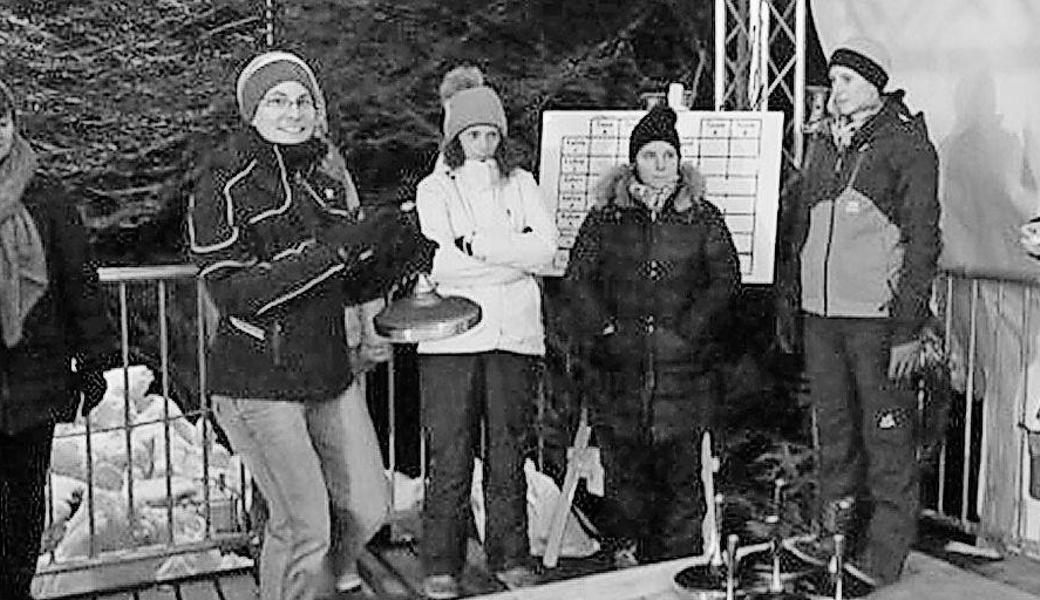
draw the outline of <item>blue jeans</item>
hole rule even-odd
[[[353,563],[361,549],[382,524],[388,511],[388,485],[371,420],[364,404],[363,386],[357,381],[340,396],[328,401],[300,402],[213,396],[215,418],[226,433],[234,451],[241,456],[268,503],[269,514],[261,553],[260,600],[310,600],[316,597],[320,583],[328,578],[326,558],[334,540],[340,548],[339,562]]]

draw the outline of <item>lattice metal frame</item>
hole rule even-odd
[[[788,166],[798,167],[801,163],[803,151],[802,125],[806,114],[805,77],[807,26],[807,0],[715,0],[715,34],[714,77],[716,110],[784,110],[788,116],[785,123],[783,157]]]

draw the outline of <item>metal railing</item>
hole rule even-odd
[[[244,547],[252,536],[248,516],[251,485],[247,471],[218,444],[210,421],[211,407],[206,394],[204,300],[193,266],[172,266],[101,269],[101,281],[117,305],[123,365],[117,412],[110,397],[100,408],[103,417],[85,419],[56,431],[55,447],[82,451],[78,497],[68,497],[69,464],[53,464],[47,488],[47,521],[51,533],[78,530],[79,552],[67,552],[62,541],[46,549],[41,557],[36,584],[40,597],[57,597],[107,589],[104,571],[113,570],[119,588],[126,589],[137,576],[142,586],[156,583],[156,578],[187,576],[183,570],[162,568],[172,559]],[[1033,554],[1040,554],[1040,515],[1033,517],[1024,498],[1028,471],[1027,431],[1019,425],[1028,422],[1030,366],[1040,360],[1031,338],[1040,305],[1037,280],[947,271],[938,285],[938,302],[955,381],[950,425],[923,486],[925,514]],[[394,362],[386,369],[387,466],[390,474],[398,470],[398,425]],[[171,314],[183,318],[177,325],[181,355],[198,388],[191,394],[174,385],[174,359],[171,355]],[[142,397],[141,390],[132,390],[135,365],[143,361],[155,370],[154,394]],[[176,442],[186,432],[198,442],[195,469],[182,476],[193,456]],[[425,480],[425,440],[419,435],[419,483]],[[393,526],[416,516],[412,507],[394,514]],[[115,453],[117,473],[97,458],[106,452]],[[1001,465],[1011,477],[984,476]],[[985,507],[977,501],[980,486],[987,486]],[[157,356],[136,352],[137,347],[157,349]],[[395,538],[408,537],[408,527],[393,532]],[[195,343],[190,350],[182,346],[185,338]],[[113,540],[112,527],[121,531]]]
[[[1039,281],[1019,275],[946,270],[937,287],[937,296],[951,368],[952,386],[949,427],[922,487],[925,513],[1003,547],[1038,554],[1040,535],[1026,499],[1029,459],[1025,425],[1037,416],[1030,414],[1030,374],[1039,356],[1032,339],[1036,334],[1040,304]]]
[[[182,317],[177,326],[196,340],[195,349],[184,349],[186,372],[197,372],[198,390],[205,391],[203,300],[192,265],[100,269],[103,290],[117,303],[122,369],[108,388],[123,387],[117,395],[108,395],[91,415],[70,425],[58,425],[46,491],[48,528],[34,586],[37,597],[60,597],[115,587],[153,584],[158,579],[188,576],[193,566],[227,564],[218,550],[245,546],[249,536],[246,516],[249,479],[243,466],[216,442],[210,419],[211,405],[203,392],[196,399],[174,390],[170,315]],[[135,364],[148,362],[154,383]],[[134,352],[134,348],[156,349],[157,356],[148,351]]]
[[[33,589],[38,598],[54,598],[147,587],[158,581],[180,579],[202,574],[189,565],[191,557],[205,557],[203,568],[217,570],[227,549],[244,550],[254,541],[256,523],[249,520],[253,488],[246,468],[226,449],[218,445],[211,420],[212,408],[206,385],[206,299],[193,265],[100,268],[99,279],[118,316],[122,369],[108,387],[120,388],[117,398],[110,394],[89,416],[69,425],[59,425],[55,435],[56,455],[65,459],[53,461],[46,490],[46,532]],[[392,359],[386,369],[387,465],[390,474],[399,469],[395,368]],[[392,514],[391,535],[396,540],[412,538],[417,505]],[[153,394],[134,388],[143,364],[154,371]],[[197,450],[196,472],[186,482],[183,475],[185,456]],[[425,439],[419,436],[419,482],[426,481]],[[178,448],[178,437],[183,431],[198,444],[194,449]],[[391,485],[391,504],[396,507],[399,485]],[[185,522],[193,520],[197,527],[187,536]],[[171,327],[171,318],[181,319]],[[172,355],[177,344],[177,361]]]

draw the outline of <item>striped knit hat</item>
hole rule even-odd
[[[317,108],[322,130],[326,130],[325,102],[316,78],[310,67],[299,56],[283,51],[273,51],[259,55],[252,59],[240,73],[237,82],[236,95],[241,117],[248,123],[252,122],[258,105],[267,91],[278,84],[288,81],[297,81],[310,92]]]
[[[882,92],[890,79],[888,73],[891,68],[891,61],[888,53],[880,43],[872,39],[860,37],[848,40],[840,45],[833,53],[829,62],[828,68],[838,65],[844,66],[856,72]]]

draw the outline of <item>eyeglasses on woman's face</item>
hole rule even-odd
[[[265,108],[282,112],[287,111],[294,107],[301,112],[314,110],[316,107],[312,98],[309,93],[294,99],[282,94],[277,94],[264,98],[261,103]]]
[[[285,81],[269,89],[258,104],[252,123],[258,132],[265,140],[278,144],[299,144],[313,137],[317,121],[317,109],[314,98],[306,87],[295,81]]]

